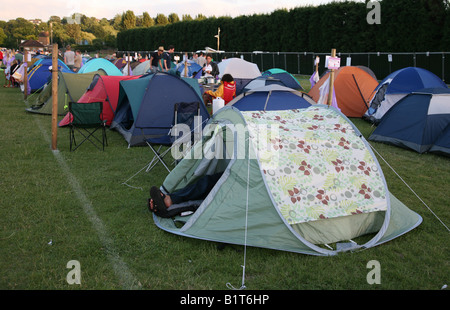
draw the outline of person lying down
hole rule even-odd
[[[150,198],[148,201],[148,205],[149,211],[162,218],[170,218],[186,212],[195,212],[202,202],[204,200],[223,174],[222,172],[211,175],[206,175],[201,177],[194,183],[188,185],[181,189],[169,194],[165,194],[157,187],[153,185],[150,189]]]

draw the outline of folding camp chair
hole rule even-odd
[[[148,136],[144,135],[144,131],[142,130],[145,142],[153,152],[154,156],[151,162],[147,165],[146,172],[150,171],[159,161],[170,173],[169,165],[165,162],[164,157],[175,147],[180,147],[182,143],[186,144],[186,139],[180,139],[182,134],[184,138],[187,136],[186,132],[181,133],[177,125],[182,124],[186,125],[190,128],[189,139],[192,139],[190,144],[192,147],[197,133],[201,132],[202,128],[201,124],[196,126],[200,128],[195,128],[195,116],[200,116],[200,102],[193,102],[189,103],[182,102],[174,104],[174,115],[173,122],[168,129],[169,143],[170,147],[161,152],[162,145],[160,144],[156,149],[157,142],[150,142],[162,137],[157,135]],[[175,163],[179,160],[175,159]]]
[[[72,115],[72,119],[69,124],[70,130],[70,151],[74,151],[86,141],[89,141],[100,150],[104,150],[105,144],[107,145],[106,130],[105,131],[106,120],[103,120],[103,102],[82,103],[74,102],[69,102],[69,111]],[[77,145],[75,138],[75,132],[78,132],[84,139]],[[101,140],[93,134],[100,129],[102,135]]]

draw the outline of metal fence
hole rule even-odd
[[[341,58],[341,65],[365,66],[371,69],[375,74],[378,80],[382,80],[391,73],[397,70],[407,67],[420,67],[432,72],[442,79],[446,83],[450,84],[450,52],[427,52],[395,53],[381,52],[359,53],[343,53],[338,52],[337,56]],[[310,75],[315,71],[314,61],[316,56],[320,56],[319,73],[325,72],[325,56],[330,55],[326,53],[304,52],[268,52],[256,51],[254,52],[226,52],[218,54],[213,54],[216,62],[226,58],[238,57],[257,64],[261,72],[273,68],[278,68],[283,69],[292,74],[306,75]],[[150,53],[147,51],[119,51],[118,54],[129,54],[139,53],[143,55]],[[181,56],[186,52],[176,52],[175,54]],[[190,51],[189,55],[193,55]]]

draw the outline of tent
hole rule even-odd
[[[198,102],[200,107],[200,115],[205,122],[209,117],[209,113],[206,108],[201,97],[197,81],[194,79],[185,79],[171,74],[159,72],[159,73],[146,75],[134,80],[125,80],[120,82],[119,99],[115,117],[110,128],[115,129],[122,134],[129,146],[144,145],[146,140],[152,143],[166,144],[170,146],[171,142],[170,129],[172,128],[174,119],[174,104],[183,102],[188,103]]]
[[[120,70],[127,65],[127,62],[125,58],[118,58],[117,59],[110,61]]]
[[[303,89],[298,80],[291,74],[285,70],[278,68],[273,68],[268,70],[267,70],[262,73],[262,76],[265,76],[272,77],[279,80],[286,86],[296,90],[303,90]]]
[[[106,125],[110,126],[114,117],[119,95],[119,85],[120,81],[134,79],[138,78],[138,76],[109,76],[95,75],[90,85],[84,94],[80,98],[78,102],[90,103],[91,102],[103,102],[103,120],[106,120]],[[60,127],[68,125],[72,118],[71,114],[69,112],[58,124]]]
[[[273,84],[276,84],[281,86],[290,87],[285,84],[284,84],[282,80],[277,79],[271,76],[260,76],[256,78],[255,78],[250,81],[241,89],[241,93],[242,93],[258,88]]]
[[[307,94],[290,88],[275,84],[271,84],[258,88],[252,89],[239,95],[227,104],[228,106],[232,106],[242,111],[254,111],[259,110],[263,111],[274,110],[299,109],[308,107],[315,103]]]
[[[151,67],[150,62],[150,60],[145,60],[144,62],[140,63],[132,70],[132,74],[135,75],[143,75],[148,73]]]
[[[236,93],[239,94],[245,85],[251,80],[262,75],[257,65],[251,62],[246,61],[240,58],[230,58],[222,61],[218,63],[219,73],[219,79],[225,74],[231,74],[236,82]]]
[[[39,63],[34,65],[29,71],[27,76],[29,88],[31,92],[41,91],[46,83],[48,83],[52,76],[51,69],[52,63],[52,59],[42,58],[44,59],[39,60]],[[75,73],[71,70],[70,70],[64,62],[58,59],[58,70],[67,73]]]
[[[364,70],[358,67],[350,66],[344,66],[335,71],[334,89],[338,108],[348,117],[362,117],[367,110],[375,88],[376,88],[379,82]],[[312,87],[308,94],[312,97],[315,102],[318,102],[320,97],[320,87],[329,80],[330,73],[327,73]]]
[[[102,58],[91,58],[82,66],[78,72],[79,73],[85,73],[90,72],[97,71],[101,69],[105,71],[106,72],[108,76],[121,76],[122,72],[110,61],[106,59]]]
[[[232,107],[225,107],[214,114],[205,128],[203,137],[166,177],[161,187],[162,192],[169,193],[186,186],[205,174],[222,173],[221,177],[193,215],[164,218],[153,215],[154,222],[160,229],[182,236],[224,243],[275,249],[313,255],[335,255],[343,251],[365,249],[384,243],[413,229],[421,223],[422,218],[393,196],[389,191],[380,166],[363,136],[345,116],[334,108],[317,104],[306,109],[262,112],[240,111]],[[368,239],[356,238],[371,233]],[[309,129],[318,126],[321,130]]]
[[[71,101],[76,102],[85,92],[91,83],[95,75],[100,74],[106,74],[101,70],[94,72],[79,74],[68,73],[62,72],[58,72],[58,115],[65,115],[65,106],[68,106],[68,102]],[[52,82],[51,80],[36,99],[34,103],[30,108],[26,109],[29,112],[52,115]]]
[[[428,152],[447,156],[450,156],[450,123],[442,132],[440,136],[438,138],[434,143]]]
[[[423,89],[412,93],[403,98],[387,111],[379,124],[369,138],[372,141],[382,142],[414,150],[420,153],[428,152],[438,142],[434,150],[438,150],[445,143],[449,144],[449,136],[446,130],[450,125],[450,89],[446,88],[437,88],[433,89]],[[438,141],[439,137],[443,140]]]
[[[380,82],[376,88],[368,109],[364,115],[364,119],[376,124],[379,123],[385,113],[398,101],[410,93],[425,88],[448,88],[446,84],[437,76],[428,70],[416,67],[408,67],[396,71],[387,76],[384,80]]]
[[[191,60],[187,60],[186,62],[181,62],[178,67],[177,70],[181,77],[191,77],[196,78],[198,79],[202,77],[202,67],[198,64],[195,62]],[[186,65],[187,66],[187,70],[185,70]]]

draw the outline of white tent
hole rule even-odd
[[[218,74],[220,79],[225,73],[232,74],[233,78],[244,79],[253,79],[262,75],[257,65],[253,63],[244,60],[240,58],[229,58],[231,59],[226,59],[220,62],[218,65],[220,73]]]

